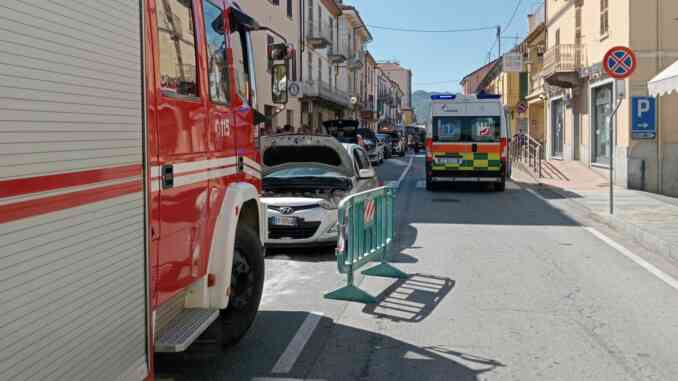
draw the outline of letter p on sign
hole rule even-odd
[[[651,102],[647,99],[642,99],[642,98],[638,100],[638,113],[637,118],[642,118],[644,113],[650,111]]]

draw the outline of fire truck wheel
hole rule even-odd
[[[231,291],[228,307],[220,312],[220,319],[222,323],[222,345],[229,346],[238,342],[246,333],[252,324],[256,316],[262,295],[264,279],[264,264],[263,251],[258,236],[250,226],[238,226],[237,230],[232,270]]]

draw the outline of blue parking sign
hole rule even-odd
[[[633,139],[656,139],[656,99],[652,97],[631,97],[632,107],[632,119],[631,134]]]

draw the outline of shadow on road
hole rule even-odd
[[[383,319],[387,319],[398,322],[419,323],[430,315],[433,311],[455,286],[455,281],[448,278],[422,274],[413,274],[407,279],[400,279],[377,296],[377,303],[365,306],[361,312]]]
[[[475,381],[480,380],[480,375],[506,365],[498,361],[444,347],[414,345],[388,336],[337,323],[326,317],[321,318],[317,326],[291,370],[283,374],[271,374],[272,370],[309,313],[298,311],[261,311],[252,329],[239,345],[228,349],[200,355],[194,352],[189,356],[176,356],[170,361],[164,361],[156,371],[157,380],[190,381],[283,379],[340,381],[361,380],[442,380],[462,380]]]

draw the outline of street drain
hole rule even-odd
[[[457,199],[433,199],[433,202],[437,202],[452,203],[457,203],[461,201]]]

